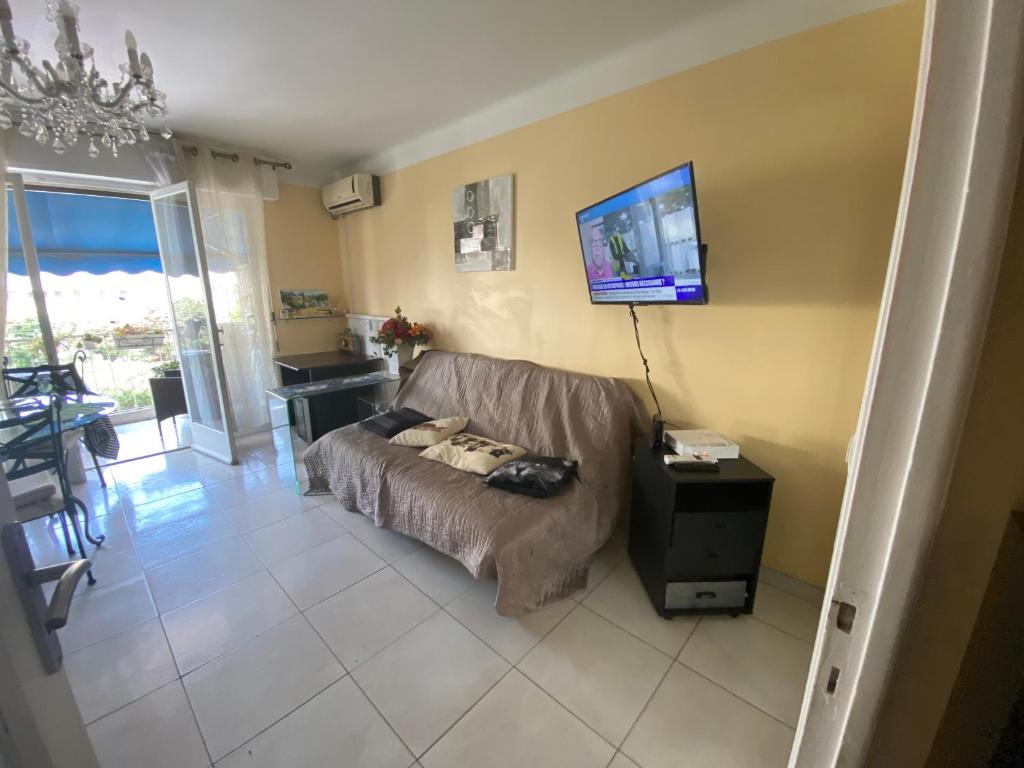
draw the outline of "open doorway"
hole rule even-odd
[[[25,207],[37,258],[38,276],[59,362],[76,361],[88,388],[117,402],[117,409],[112,416],[120,445],[116,457],[96,457],[100,466],[189,447],[191,434],[168,311],[168,299],[149,198],[49,188],[28,188],[25,192]],[[10,368],[46,364],[47,352],[40,326],[40,307],[33,294],[32,260],[25,257],[13,190],[8,190],[8,299],[4,355]],[[93,457],[83,452],[83,465],[92,465]]]

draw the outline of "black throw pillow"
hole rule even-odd
[[[506,463],[487,476],[484,482],[496,488],[537,498],[547,498],[555,495],[576,475],[577,462],[555,457],[535,456],[525,456]]]
[[[410,408],[402,408],[398,409],[392,409],[359,422],[359,426],[375,434],[388,439],[409,428],[431,421],[431,417]]]

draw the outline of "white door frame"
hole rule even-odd
[[[823,609],[790,764],[791,768],[862,765],[868,757],[870,742],[943,504],[986,328],[1004,245],[1022,137],[1024,0],[928,0],[915,109],[892,250],[860,418],[852,447],[850,466]],[[857,609],[848,632],[836,627],[840,602]]]

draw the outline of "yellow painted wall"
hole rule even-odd
[[[275,316],[280,312],[280,288],[319,288],[327,290],[330,300],[344,310],[342,269],[337,256],[339,249],[339,233],[333,218],[323,208],[319,189],[280,183],[280,200],[265,202],[265,224],[268,265]],[[330,350],[337,347],[338,334],[345,325],[342,319],[313,319],[303,320],[278,321],[276,325],[278,353],[287,354]]]
[[[875,768],[900,768],[925,764],[969,640],[1012,509],[1024,509],[1024,454],[1018,445],[1024,428],[1024,357],[1021,353],[1024,322],[1024,175],[1019,177],[995,300],[943,514],[921,582],[921,589],[897,662],[891,691],[880,717],[871,764]],[[970,762],[949,762],[941,749],[932,754],[928,766],[966,768],[984,765],[985,752],[976,752]],[[976,702],[978,718],[990,715],[986,693]],[[1000,664],[1004,675],[1014,667]],[[958,737],[946,733],[945,741]],[[971,733],[968,742],[978,737]]]
[[[694,160],[703,238],[710,244],[708,279],[712,304],[705,307],[640,307],[641,333],[665,415],[675,423],[713,427],[740,442],[743,452],[778,478],[764,556],[765,564],[813,584],[824,585],[845,478],[845,451],[856,420],[890,245],[909,131],[924,3],[914,2],[855,17],[709,63],[400,170],[382,178],[383,206],[344,218],[354,311],[386,315],[395,305],[436,331],[435,347],[529,360],[564,369],[621,377],[647,400],[627,309],[589,305],[574,217],[575,211],[687,160]],[[504,173],[516,174],[515,272],[455,274],[452,251],[452,191],[457,185]]]

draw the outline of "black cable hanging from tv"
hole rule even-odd
[[[635,311],[636,303],[630,302],[628,305],[633,324],[637,346],[645,371],[645,380],[656,407],[656,419],[660,421],[662,418],[661,408],[650,377],[650,369],[648,361],[642,349],[638,326],[638,317]]]

